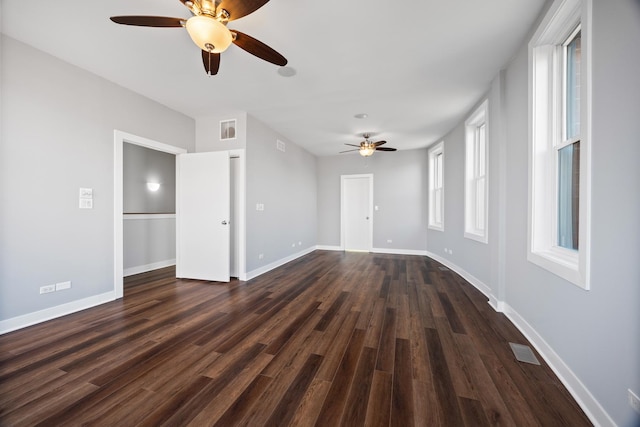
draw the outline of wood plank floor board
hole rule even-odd
[[[254,379],[238,398],[234,402],[217,420],[214,425],[216,427],[224,427],[236,425],[242,420],[266,389],[273,380],[272,378],[258,374]]]
[[[373,376],[376,362],[377,350],[373,348],[364,347],[354,375],[351,388],[346,400],[346,410],[340,424],[347,426],[357,426],[364,425]]]
[[[395,352],[396,334],[395,336],[396,328],[396,308],[388,308],[386,309],[378,349],[378,355],[376,367],[376,370],[379,370],[389,372],[393,372],[393,367]]]
[[[500,426],[512,426],[516,424],[502,398],[499,391],[488,372],[483,362],[477,349],[468,335],[456,335],[455,338],[458,346],[471,375],[471,382],[476,385],[478,398],[482,404],[486,417],[491,425]]]
[[[504,315],[491,309],[485,297],[453,271],[440,269],[441,265],[427,257],[323,251],[316,251],[244,283],[234,279],[226,284],[176,278],[173,266],[125,278],[125,298],[0,336],[0,426],[117,426],[122,425],[317,426],[543,426],[550,425],[587,426],[589,421],[549,367],[524,364],[515,360],[507,342],[529,343]]]
[[[405,339],[396,339],[395,354],[393,378],[391,414],[391,426],[403,427],[414,423],[414,407],[412,371],[411,362],[411,350],[409,341]]]
[[[324,360],[319,372],[318,377],[324,380],[333,381],[339,365],[349,347],[353,339],[353,335],[357,333],[360,334],[361,329],[355,329],[360,313],[356,312],[346,312],[344,320],[336,323],[332,331],[325,331],[325,334],[318,339],[316,344],[313,345],[313,352],[324,355]]]
[[[320,413],[318,417],[317,426],[330,425],[334,426],[339,425],[345,409],[346,401],[361,353],[363,348],[364,338],[364,331],[360,329],[356,329],[350,339],[335,376],[332,380],[332,385],[327,395]]]
[[[320,412],[324,401],[331,385],[331,383],[320,379],[316,376],[310,385],[302,398],[297,410],[291,420],[290,425],[293,426],[312,426],[316,424]]]
[[[439,334],[437,329],[425,329],[430,358],[435,390],[439,408],[443,420],[447,420],[452,425],[463,425],[462,417],[458,403],[458,399],[451,376],[446,355],[441,342]]]
[[[276,427],[283,425],[288,425],[291,420],[294,416],[296,410],[313,379],[322,361],[322,356],[314,354],[310,354],[306,361],[278,403],[265,425]]]
[[[392,386],[392,374],[387,372],[379,371],[374,371],[365,421],[365,426],[370,427],[387,427],[390,425]],[[418,423],[417,425],[422,425]]]

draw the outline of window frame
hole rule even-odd
[[[428,228],[433,230],[444,231],[444,190],[445,186],[444,181],[444,140],[432,146],[428,151],[429,171],[429,199],[428,222]],[[440,221],[437,221],[436,214],[437,199],[439,198],[439,211]],[[440,166],[438,169],[438,157],[440,157]]]
[[[488,100],[485,100],[469,117],[465,122],[465,222],[464,237],[483,243],[488,244],[488,204],[489,130]],[[481,154],[479,147],[479,133],[481,128],[484,128],[484,146]],[[482,179],[483,191],[483,203],[480,207],[478,196],[478,187]],[[478,227],[479,215],[482,208],[482,227]],[[484,174],[478,174],[478,169],[483,170]]]
[[[590,244],[591,130],[591,22],[592,0],[561,0],[553,3],[538,27],[529,44],[529,207],[528,260],[576,285],[585,290],[589,290],[590,274]],[[558,150],[571,142],[564,141],[566,108],[564,96],[565,78],[564,50],[566,42],[576,33],[578,28],[581,33],[580,110],[579,195],[578,250],[568,249],[558,245]]]

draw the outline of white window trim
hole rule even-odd
[[[464,237],[483,243],[488,243],[488,157],[489,136],[488,115],[488,100],[485,100],[471,115],[465,122],[465,226]],[[484,222],[483,229],[476,228],[478,208],[476,182],[474,175],[477,152],[475,148],[476,136],[477,129],[485,124],[484,169],[484,215],[483,213]]]
[[[560,0],[553,3],[529,43],[529,98],[530,104],[529,129],[529,209],[528,260],[541,267],[588,291],[590,283],[590,228],[591,160],[591,38],[592,0]],[[579,250],[574,251],[559,247],[556,243],[557,222],[556,197],[557,169],[554,144],[562,137],[561,113],[563,106],[561,92],[562,59],[561,46],[579,24],[582,30],[580,163]]]
[[[444,231],[444,193],[445,189],[444,170],[444,140],[432,146],[428,151],[429,167],[429,200],[428,223],[428,228],[433,230]],[[434,166],[436,158],[440,153],[442,156],[442,175],[441,177],[442,185],[440,189],[441,199],[441,210],[440,214],[441,222],[435,222],[435,191],[434,187],[435,175],[435,170]]]

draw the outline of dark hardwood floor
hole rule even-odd
[[[579,426],[591,424],[547,365],[537,366],[516,361],[507,342],[529,344],[512,324],[488,305],[486,298],[452,271],[441,271],[437,262],[424,257],[317,251],[250,281],[225,284],[175,279],[172,267],[127,278],[124,299],[5,335],[0,336],[0,426],[63,426],[86,425],[123,426],[191,425],[196,426],[339,426]]]

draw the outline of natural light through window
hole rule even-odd
[[[487,117],[488,101],[484,101],[472,114],[465,123],[465,146],[466,150],[465,171],[465,237],[482,242],[487,244],[488,202],[487,179],[487,152],[488,146]]]
[[[531,110],[529,188],[530,203],[529,222],[529,241],[528,260],[585,289],[589,288],[589,223],[590,154],[589,150],[590,124],[590,59],[588,54],[591,8],[592,0],[559,0],[552,5],[529,44],[530,62],[530,106]]]
[[[428,150],[429,160],[429,220],[428,224],[429,228],[442,231],[444,230],[444,143],[440,142]]]

